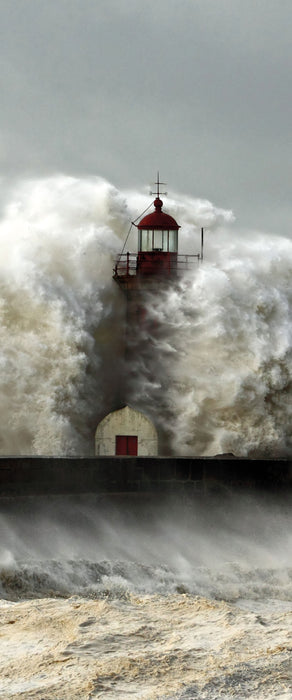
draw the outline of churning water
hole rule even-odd
[[[180,252],[197,253],[199,246],[199,226],[206,226],[206,260],[168,290],[147,297],[147,345],[141,328],[132,340],[137,350],[131,369],[123,358],[124,306],[122,295],[111,279],[114,257],[120,252],[129,224],[150,202],[146,196],[132,192],[121,193],[101,179],[79,179],[60,176],[18,184],[11,193],[0,224],[0,311],[1,317],[0,372],[0,454],[92,454],[97,420],[113,407],[121,375],[129,376],[128,401],[149,414],[165,434],[171,453],[212,455],[223,451],[243,455],[277,456],[291,454],[291,287],[292,243],[288,239],[255,232],[240,233],[232,229],[232,214],[206,202],[183,197],[166,200],[165,207],[180,223]],[[96,497],[1,500],[0,580],[1,591],[0,698],[48,700],[113,699],[228,699],[287,700],[291,698],[291,598],[292,590],[290,501],[228,495],[218,498],[201,495],[188,502],[122,499],[114,504]],[[135,250],[134,236],[128,240],[128,250]]]
[[[291,502],[283,497],[282,501],[229,494],[220,498],[201,496],[185,502],[122,497],[115,505],[96,497],[17,500],[2,505],[0,583],[1,587],[0,698],[44,698],[52,700],[106,697],[110,699],[228,698],[289,699],[292,686],[291,636],[292,632]]]

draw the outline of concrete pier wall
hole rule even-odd
[[[278,490],[292,489],[292,461],[287,459],[271,460],[259,460],[239,459],[223,455],[218,458],[184,457],[96,457],[82,458],[38,457],[0,457],[0,496],[20,496],[33,495],[94,493],[98,494],[117,493],[135,493],[191,491],[206,488],[227,487]]]

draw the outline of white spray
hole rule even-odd
[[[115,318],[117,291],[112,283],[112,260],[120,248],[117,229],[122,228],[126,213],[124,199],[107,183],[100,179],[84,181],[60,176],[40,181],[23,183],[12,193],[12,200],[6,208],[0,229],[1,331],[0,361],[1,365],[1,408],[0,449],[1,453],[72,454],[92,451],[94,444],[94,430],[91,424],[92,416],[104,413],[106,402],[102,362],[103,342],[98,344],[95,335],[109,317]],[[108,355],[112,358],[119,350],[112,342]],[[112,360],[113,367],[117,367],[117,361]]]
[[[20,183],[12,194],[0,227],[1,400],[0,452],[14,454],[72,454],[93,453],[96,421],[114,406],[120,378],[126,368],[122,365],[124,322],[124,301],[122,293],[111,280],[113,259],[120,250],[129,224],[149,203],[149,198],[137,193],[121,194],[102,179],[78,179],[59,176],[39,181]],[[219,452],[233,452],[237,454],[281,454],[289,451],[291,430],[291,291],[292,243],[286,239],[255,233],[242,237],[225,227],[232,219],[232,214],[214,207],[211,203],[181,197],[166,200],[164,208],[180,222],[180,251],[192,253],[199,250],[199,226],[206,225],[207,259],[177,285],[162,294],[148,299],[148,315],[158,321],[159,331],[144,344],[143,330],[137,334],[137,357],[134,369],[135,381],[130,382],[131,401],[139,408],[150,414],[166,435],[172,454],[213,454]],[[128,243],[129,249],[135,250],[135,235]]]
[[[231,235],[220,231],[221,248],[210,241],[211,255],[216,262],[206,262],[180,281],[178,286],[167,290],[161,295],[148,296],[148,333],[152,320],[159,329],[148,343],[140,342],[141,351],[138,361],[132,391],[165,433],[172,453],[209,455],[230,452],[239,455],[276,457],[291,451],[291,301],[292,243],[288,240],[255,234],[235,243],[231,241]]]

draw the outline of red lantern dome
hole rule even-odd
[[[161,211],[163,204],[162,200],[158,197],[154,200],[155,211],[148,215],[143,218],[138,225],[138,229],[145,229],[149,230],[154,229],[173,230],[177,230],[181,227],[177,223],[174,218],[167,214]]]

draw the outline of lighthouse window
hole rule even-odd
[[[172,252],[177,252],[177,242],[178,238],[177,231],[173,230],[170,230],[169,233],[169,251]]]
[[[162,230],[155,230],[154,233],[154,243],[153,248],[156,249],[162,250],[162,238],[163,234]]]
[[[169,232],[167,231],[163,231],[163,243],[162,248],[164,252],[168,252],[168,236]]]
[[[141,250],[144,251],[151,251],[152,249],[152,234],[153,232],[149,230],[142,230],[141,233]]]

